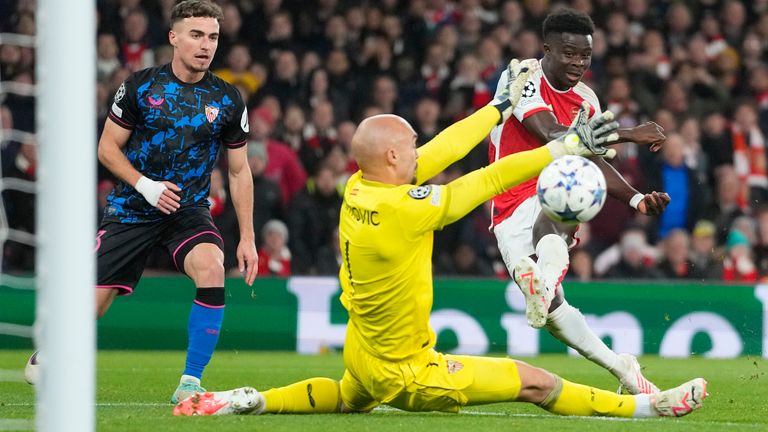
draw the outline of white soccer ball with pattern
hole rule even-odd
[[[556,222],[574,224],[588,221],[595,217],[604,205],[607,193],[605,177],[596,164],[585,158],[578,156],[565,156],[550,163],[540,174],[537,185],[537,195],[543,211],[548,217]]]

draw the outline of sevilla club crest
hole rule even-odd
[[[214,121],[217,117],[219,113],[219,108],[208,105],[206,105],[205,108],[205,114],[207,119],[209,123],[213,123]]]
[[[462,367],[464,367],[462,363],[454,360],[447,360],[447,366],[448,372],[449,374],[453,374],[458,372],[464,368]]]

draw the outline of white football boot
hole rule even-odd
[[[650,394],[659,393],[660,389],[644,377],[642,373],[641,368],[635,356],[624,353],[618,356],[623,367],[612,372],[620,380],[620,385],[618,393],[622,393],[624,389],[629,393],[634,395],[641,394]]]
[[[551,302],[554,296],[554,291],[547,288],[540,267],[530,258],[525,256],[516,264],[513,273],[513,278],[524,295],[526,302],[526,317],[529,325],[534,328],[543,328],[547,321],[548,312]]]
[[[259,414],[263,413],[266,407],[266,402],[263,396],[255,389],[251,387],[243,387],[228,391],[196,393],[179,402],[174,408],[173,413],[174,416],[194,416],[227,415]]]
[[[706,390],[707,382],[702,378],[696,378],[675,388],[664,391],[652,396],[652,405],[660,416],[673,416],[678,417],[686,415],[697,409],[701,408],[704,400],[708,395]],[[653,401],[655,396],[655,404]]]

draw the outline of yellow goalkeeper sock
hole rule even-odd
[[[340,391],[339,382],[328,378],[312,378],[279,388],[271,389],[262,393],[266,401],[266,413],[302,413],[311,414],[340,412]]]
[[[550,412],[561,415],[631,417],[635,414],[636,400],[635,396],[629,395],[621,395],[608,391],[570,382],[555,375],[556,381],[555,390],[539,405]]]

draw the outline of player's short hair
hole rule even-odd
[[[178,0],[171,12],[170,22],[171,28],[177,22],[186,18],[199,17],[206,17],[214,18],[219,22],[224,15],[220,6],[208,0]]]
[[[554,34],[569,33],[583,35],[592,35],[596,29],[590,16],[582,12],[569,8],[562,8],[548,15],[544,21],[543,26],[543,37],[546,41],[548,36]]]

